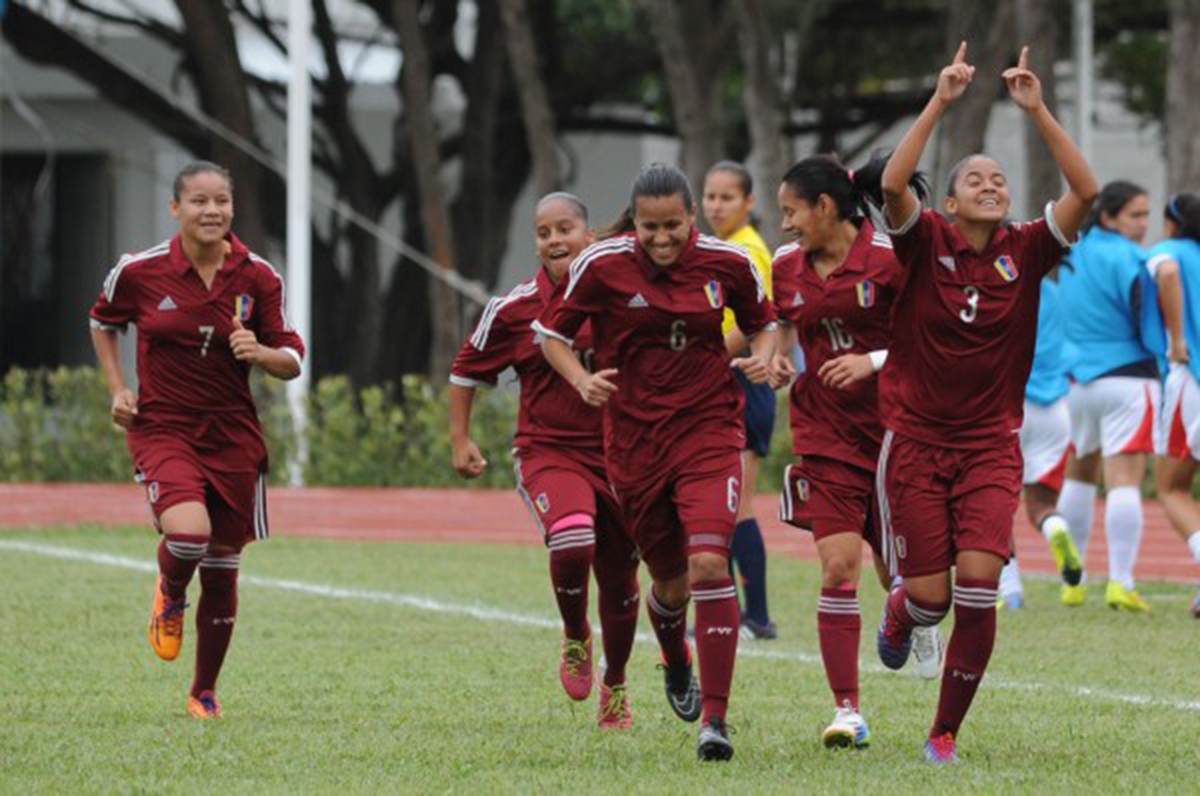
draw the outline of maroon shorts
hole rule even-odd
[[[649,479],[615,486],[626,524],[654,580],[669,580],[688,572],[688,555],[701,552],[712,552],[727,556],[735,528],[743,476],[741,449],[733,446],[722,446],[709,449],[692,450],[680,455]]]
[[[843,461],[818,456],[806,455],[786,467],[784,473],[784,488],[781,496],[780,519],[798,528],[811,531],[816,541],[840,533],[852,532],[860,534],[878,554],[880,539],[874,473]]]
[[[607,478],[601,452],[574,451],[568,448],[549,448],[542,446],[530,446],[514,450],[514,468],[518,492],[526,504],[547,544],[551,530],[562,520],[580,514],[593,518],[598,554],[616,550],[628,551],[630,556],[635,555],[634,546],[624,528],[619,507]]]
[[[265,470],[230,471],[215,468],[209,458],[198,453],[192,443],[175,435],[151,431],[129,431],[128,443],[136,469],[135,478],[145,486],[148,503],[156,524],[161,533],[160,517],[168,509],[185,501],[204,504],[208,512],[214,543],[238,549],[253,541],[268,538]]]
[[[883,514],[884,547],[891,570],[909,578],[950,570],[959,550],[985,550],[1005,559],[1010,556],[1013,517],[1018,508],[1024,465],[1017,435],[998,439],[994,447],[983,449],[957,449],[918,441],[887,432],[879,460],[883,494],[880,503]]]

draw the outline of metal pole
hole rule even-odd
[[[311,306],[311,81],[308,69],[311,34],[311,0],[289,0],[288,54],[290,66],[287,111],[287,309],[290,320],[308,347],[308,362],[312,360]],[[288,383],[287,393],[296,432],[296,454],[289,463],[290,479],[293,486],[303,485],[303,470],[308,454],[305,432],[307,423],[307,397],[309,392],[311,366],[306,364],[299,376]]]
[[[1077,91],[1076,106],[1077,137],[1080,150],[1087,161],[1091,162],[1093,153],[1093,107],[1094,85],[1094,37],[1093,0],[1074,0],[1073,12],[1076,68],[1076,87]]]

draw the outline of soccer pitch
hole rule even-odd
[[[882,670],[874,654],[874,632],[883,594],[873,582],[864,583],[863,704],[874,742],[869,751],[832,753],[822,749],[818,735],[833,715],[815,632],[817,565],[778,556],[770,564],[772,612],[782,631],[777,642],[742,642],[730,712],[736,756],[730,765],[703,765],[694,760],[695,726],[679,723],[665,703],[654,642],[639,641],[629,669],[635,728],[602,734],[595,728],[596,694],[586,703],[570,703],[557,681],[558,630],[543,549],[522,546],[339,541],[286,537],[251,547],[244,558],[238,626],[220,684],[225,719],[198,723],[185,714],[195,636],[190,611],[184,652],[174,664],[157,660],[144,637],[154,578],[154,538],[147,528],[6,531],[0,535],[0,667],[5,685],[0,693],[0,793],[222,790],[226,792],[675,792],[702,790],[753,792],[1196,792],[1200,704],[1195,653],[1200,626],[1187,612],[1191,589],[1176,585],[1142,584],[1155,610],[1149,617],[1110,613],[1096,587],[1080,610],[1063,609],[1051,581],[1026,581],[1028,608],[1000,613],[996,653],[960,738],[961,765],[934,770],[922,762],[922,746],[937,701],[937,683]]]

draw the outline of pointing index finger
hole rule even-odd
[[[952,64],[966,64],[967,44],[966,40],[962,40],[955,55]]]
[[[1019,55],[1018,68],[1024,70],[1028,70],[1028,58],[1029,48],[1027,45],[1022,47]]]

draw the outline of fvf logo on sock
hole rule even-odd
[[[583,592],[583,588],[574,588],[556,587],[556,593],[563,594],[570,596],[577,596]]]
[[[709,627],[706,631],[706,635],[713,635],[713,634],[725,636],[733,635],[734,629],[731,627]]]
[[[216,625],[231,625],[235,624],[236,617],[220,617],[212,619],[211,624]]]
[[[961,679],[967,682],[972,682],[977,681],[980,677],[979,673],[965,672],[956,668],[952,670],[952,677]]]

